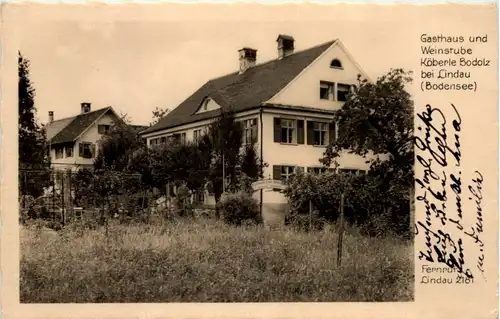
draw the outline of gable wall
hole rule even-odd
[[[340,45],[334,44],[327,51],[308,67],[283,90],[267,102],[270,103],[301,106],[308,106],[332,110],[337,109],[341,106],[341,102],[325,100],[320,99],[319,88],[320,90],[320,81],[349,84],[357,84],[357,75],[362,73],[348,57]],[[330,67],[330,63],[334,58],[338,58],[342,62],[343,69],[335,69]]]
[[[201,113],[215,110],[220,109],[220,105],[214,101],[214,100],[210,98],[207,106],[207,110],[204,110],[203,107],[205,100],[203,101],[202,105],[198,111],[195,113]]]

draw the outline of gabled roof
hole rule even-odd
[[[168,114],[155,125],[145,130],[141,134],[153,132],[214,117],[220,110],[215,110],[195,114],[206,97],[210,97],[223,108],[231,107],[236,112],[247,110],[259,106],[279,92],[303,70],[332,45],[336,41],[331,41],[303,51],[297,52],[280,59],[274,60],[248,68],[244,73],[235,72],[209,81]]]
[[[66,118],[52,121],[52,122],[47,124],[46,127],[46,136],[49,141],[55,136],[71,122],[74,118],[75,117],[68,117],[70,118]]]
[[[49,138],[51,144],[56,144],[61,143],[72,142],[76,140],[82,133],[86,131],[88,127],[92,125],[95,121],[108,112],[114,112],[111,107],[107,107],[86,113],[77,115],[77,116],[61,120],[55,121],[47,125],[48,131],[52,125],[58,125],[63,121],[67,124],[56,134],[50,139]]]

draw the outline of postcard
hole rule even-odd
[[[494,3],[390,4],[362,3],[173,3],[109,3],[49,4],[23,2],[2,4],[1,115],[2,313],[8,318],[498,318],[498,11]]]

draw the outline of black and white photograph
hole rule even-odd
[[[19,48],[19,196],[21,233],[20,296],[22,303],[129,302],[262,302],[413,301],[412,230],[410,222],[413,169],[413,100],[406,87],[413,74],[391,60],[371,60],[364,50],[349,50],[349,42],[363,49],[363,37],[344,39],[341,28],[324,23],[313,26],[273,23],[264,24],[215,22],[202,24],[124,22],[111,25],[68,22],[40,24]],[[377,62],[376,72],[366,73],[363,65]],[[311,37],[308,32],[326,30]]]
[[[415,196],[424,186],[415,182],[415,94],[420,92],[419,47],[424,27],[414,28],[410,22],[425,15],[423,10],[413,16],[408,6],[399,17],[382,7],[356,15],[354,6],[330,7],[331,19],[300,18],[300,6],[276,7],[266,17],[239,19],[229,17],[238,7],[220,7],[228,19],[209,17],[218,5],[206,5],[206,17],[166,19],[125,19],[73,18],[43,19],[25,22],[17,42],[18,126],[19,298],[20,304],[132,303],[415,302],[415,283],[421,283],[421,266],[415,267]]]

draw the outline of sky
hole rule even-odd
[[[334,8],[331,12],[331,19],[312,19],[294,8],[280,18],[269,18],[261,21],[249,18],[245,20],[225,19],[153,19],[57,19],[28,22],[20,32],[19,50],[31,63],[31,76],[36,92],[36,104],[40,123],[46,123],[49,111],[55,111],[55,119],[76,115],[80,110],[80,102],[92,102],[92,110],[110,105],[120,114],[126,114],[133,124],[147,125],[151,121],[152,111],[156,107],[173,109],[208,80],[238,70],[238,50],[245,46],[257,49],[257,64],[277,57],[276,37],[281,33],[294,36],[296,51],[305,49],[338,38],[370,77],[374,79],[394,67],[411,68],[412,62],[404,52],[403,42],[414,35],[418,41],[418,36],[407,23],[401,23],[401,18],[396,15],[379,14],[360,12],[347,18],[345,12]],[[234,7],[227,9],[228,13],[241,11]]]

